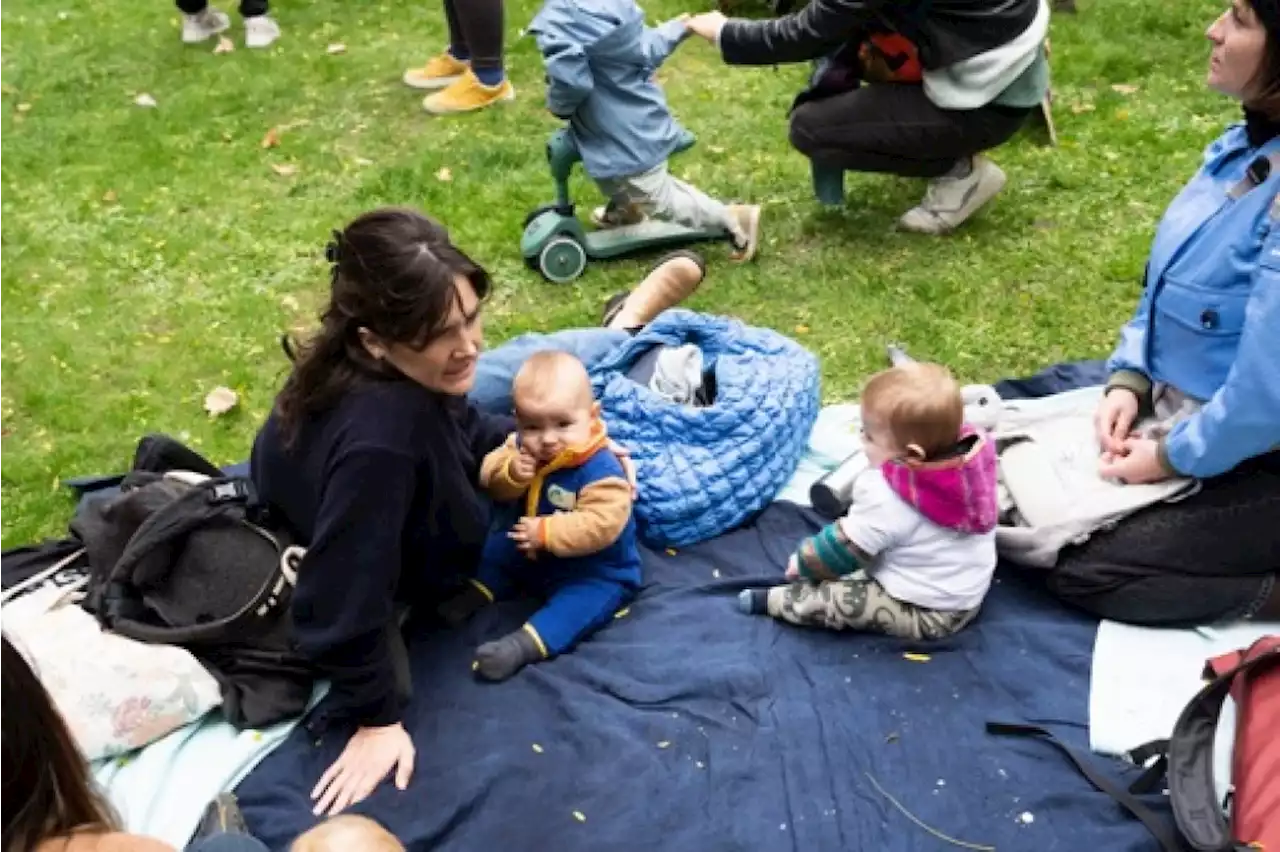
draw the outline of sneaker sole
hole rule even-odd
[[[425,90],[429,91],[443,89],[462,78],[462,74],[447,77],[425,78],[414,77],[411,73],[406,73],[402,78],[402,82],[409,87],[418,90]]]
[[[424,101],[423,108],[427,113],[434,115],[442,115],[463,114],[480,110],[498,103],[514,101],[515,95],[514,88],[510,88],[500,96],[484,103],[457,109],[453,108],[447,109],[435,108]]]
[[[760,225],[762,214],[762,208],[756,204],[746,209],[749,213],[748,220],[744,229],[747,236],[747,247],[740,252],[734,253],[731,259],[736,262],[743,263],[750,262],[758,254]]]

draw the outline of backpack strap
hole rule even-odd
[[[1095,788],[1111,797],[1118,804],[1143,823],[1160,845],[1162,852],[1185,852],[1185,848],[1170,825],[1168,819],[1163,819],[1148,807],[1137,800],[1134,794],[1109,779],[1044,728],[1031,725],[995,722],[987,722],[986,729],[989,734],[1005,736],[1033,737],[1042,739],[1060,750]]]
[[[1280,664],[1280,646],[1248,659],[1213,679],[1185,707],[1175,724],[1168,755],[1168,775],[1170,796],[1178,826],[1195,850],[1226,850],[1248,848],[1234,840],[1226,815],[1217,804],[1213,768],[1214,741],[1222,707],[1236,677],[1248,675],[1255,676]]]

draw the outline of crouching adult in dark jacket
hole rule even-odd
[[[843,171],[880,172],[931,179],[923,201],[899,220],[903,229],[937,235],[956,228],[999,192],[1007,180],[1001,168],[979,154],[1010,139],[1048,90],[1048,68],[1043,48],[1050,14],[1044,0],[813,0],[800,11],[771,20],[728,19],[717,11],[691,17],[689,29],[718,46],[726,64],[761,65],[819,60],[810,89],[797,98],[790,118],[790,139],[795,148],[812,160],[818,197],[831,204],[841,201]]]

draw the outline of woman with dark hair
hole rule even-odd
[[[29,664],[7,637],[0,637],[0,715],[3,782],[2,831],[4,852],[173,852],[171,847],[157,840],[120,831],[118,818],[93,784],[89,771],[67,726]],[[190,852],[266,852],[263,844],[245,834],[222,834],[206,837],[189,847]]]
[[[1168,208],[1155,236],[1146,269],[1144,293],[1109,362],[1112,377],[1094,418],[1103,453],[1102,476],[1131,484],[1155,482],[1177,475],[1201,480],[1200,492],[1180,502],[1151,507],[1063,553],[1048,582],[1060,597],[1102,617],[1149,625],[1181,625],[1242,618],[1280,618],[1280,305],[1280,1],[1236,0],[1206,31],[1212,47],[1207,84],[1244,104],[1244,118],[1208,147],[1201,169]],[[1160,439],[1133,436],[1130,430],[1141,413],[1180,411],[1178,422]]]
[[[790,117],[791,145],[811,160],[817,194],[825,204],[842,204],[844,171],[872,172],[930,179],[923,201],[900,218],[899,227],[919,233],[942,234],[959,226],[1003,189],[1006,179],[1004,172],[981,153],[1008,141],[1045,97],[1050,79],[1043,47],[1050,15],[1045,0],[811,0],[797,12],[769,20],[728,19],[718,11],[696,15],[687,22],[688,29],[717,46],[726,64],[765,65],[821,60],[810,87],[795,100]]]
[[[334,719],[357,727],[340,758],[323,774],[313,792],[317,813],[335,813],[368,796],[393,770],[397,787],[408,786],[415,750],[400,720],[410,684],[398,619],[409,604],[428,607],[441,601],[476,565],[489,524],[488,504],[478,492],[478,467],[486,454],[500,445],[514,429],[508,403],[511,377],[525,355],[535,348],[570,350],[590,366],[627,338],[626,328],[640,325],[689,294],[703,278],[703,267],[686,253],[667,258],[631,293],[615,300],[606,329],[521,338],[482,359],[482,307],[491,285],[487,273],[453,244],[442,225],[411,209],[382,209],[361,215],[333,237],[331,298],[316,335],[297,352],[293,369],[255,443],[250,468],[261,497],[309,549],[300,569],[292,610],[298,645],[333,686],[312,731]]]

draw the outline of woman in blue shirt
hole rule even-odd
[[[1096,416],[1104,476],[1128,483],[1154,482],[1176,475],[1201,479],[1203,490],[1182,502],[1153,507],[1065,552],[1049,583],[1061,597],[1101,616],[1134,623],[1168,625],[1280,615],[1280,341],[1280,47],[1280,0],[1237,0],[1206,32],[1212,44],[1208,84],[1244,103],[1245,118],[1208,147],[1202,168],[1168,208],[1155,237],[1146,270],[1144,293],[1109,362],[1111,377]],[[1190,411],[1160,440],[1130,436],[1136,417],[1154,407]]]

